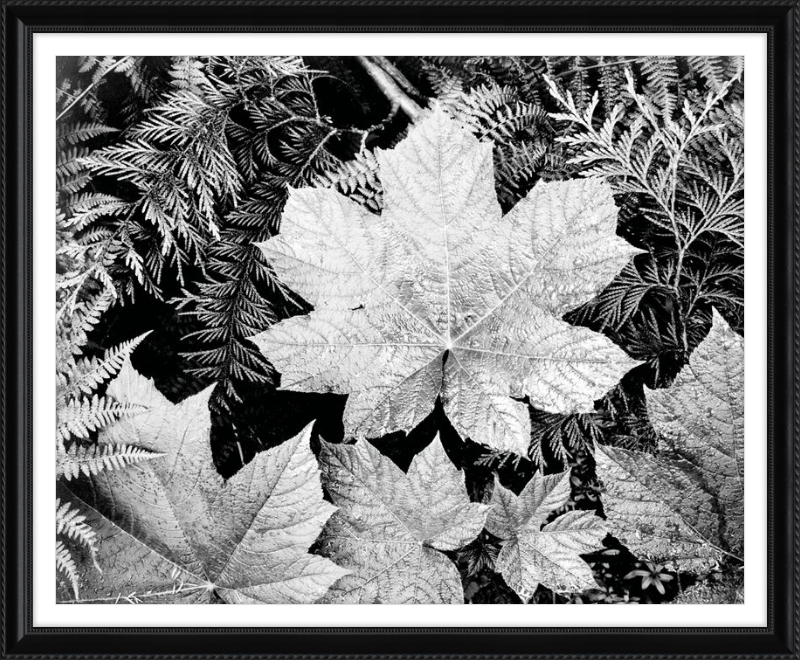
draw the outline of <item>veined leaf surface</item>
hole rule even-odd
[[[604,522],[590,511],[570,511],[545,524],[550,514],[566,504],[570,496],[570,472],[542,477],[541,472],[537,472],[518,496],[498,483],[495,486],[486,530],[505,541],[496,562],[496,570],[502,574],[507,584],[526,602],[540,584],[556,592],[573,592],[596,587],[592,569],[579,555],[598,549],[607,532]]]
[[[654,427],[660,434],[664,449],[675,453],[693,464],[704,475],[706,488],[714,497],[722,518],[721,533],[728,548],[737,553],[742,548],[744,533],[744,339],[732,330],[718,312],[714,309],[711,332],[692,354],[689,364],[679,374],[671,388],[647,392],[648,414]]]
[[[743,479],[744,423],[743,406],[743,339],[731,330],[719,314],[714,312],[713,327],[669,389],[648,392],[648,408],[654,426],[661,435],[661,455],[604,447],[596,451],[598,475],[604,483],[603,503],[612,533],[635,553],[683,569],[706,569],[725,552],[739,556],[743,547],[744,502]]]
[[[562,413],[584,412],[637,363],[602,335],[561,321],[561,315],[595,297],[639,250],[616,236],[617,212],[609,185],[596,179],[540,183],[503,218],[495,193],[491,145],[480,141],[437,107],[394,149],[377,153],[386,210],[378,217],[333,190],[313,188],[292,190],[283,216],[280,234],[259,245],[283,282],[315,306],[310,314],[284,320],[252,338],[280,372],[282,389],[349,394],[344,416],[345,432],[360,439],[412,428],[431,412],[438,395],[451,422],[461,435],[499,449],[525,453],[529,442],[530,424],[524,397],[537,409]]]
[[[147,412],[112,425],[100,436],[100,445],[125,443],[163,454],[132,469],[100,473],[74,495],[84,502],[88,522],[98,535],[97,563],[104,569],[101,575],[86,556],[78,568],[83,577],[80,602],[179,603],[211,603],[216,596],[229,603],[310,603],[324,595],[330,585],[347,572],[327,559],[306,552],[335,508],[323,500],[318,467],[309,445],[310,426],[293,438],[268,451],[260,453],[227,482],[219,476],[213,463],[209,441],[208,389],[174,406],[127,363],[108,390],[117,401],[148,407]]]
[[[413,459],[407,474],[368,443],[362,440],[355,445],[323,444],[321,459],[325,486],[339,509],[330,519],[323,534],[322,553],[351,571],[330,589],[324,602],[351,603],[463,603],[464,596],[459,573],[454,563],[440,551],[456,550],[474,539],[483,528],[490,507],[470,502],[465,487],[464,476],[448,459],[438,438]]]
[[[637,556],[662,563],[675,570],[700,570],[710,568],[718,556],[712,545],[718,535],[719,527],[712,497],[704,490],[702,479],[687,461],[661,458],[639,451],[597,446],[595,453],[597,473],[604,487],[602,501],[610,533],[616,537]]]

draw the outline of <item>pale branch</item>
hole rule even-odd
[[[363,56],[358,56],[357,59],[364,69],[377,85],[391,103],[393,108],[398,107],[403,110],[412,121],[416,121],[422,112],[422,108],[411,98],[407,95],[395,80],[382,68],[375,63],[370,58]]]
[[[383,56],[373,56],[373,61],[398,83],[399,86],[412,96],[418,99],[423,98],[423,96],[401,71],[387,58]]]

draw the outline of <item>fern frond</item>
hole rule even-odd
[[[61,454],[57,463],[57,477],[63,476],[67,480],[75,479],[82,474],[87,477],[98,475],[101,471],[108,471],[119,470],[138,463],[160,457],[164,455],[140,447],[123,444],[96,444],[85,446],[74,443]]]
[[[719,142],[721,150],[730,149],[728,160],[731,175],[727,177],[708,167],[692,154],[701,139],[712,139],[723,128],[708,122],[711,112],[723,99],[732,82],[728,82],[717,95],[710,95],[701,106],[694,108],[685,101],[682,119],[674,121],[666,115],[660,117],[652,108],[645,97],[636,92],[632,75],[627,71],[627,93],[635,105],[637,115],[627,128],[619,126],[622,111],[616,108],[599,128],[592,121],[597,102],[596,97],[584,113],[580,111],[569,94],[564,95],[551,80],[551,93],[567,112],[552,115],[555,119],[569,122],[579,128],[578,132],[557,139],[580,152],[572,160],[583,167],[583,176],[600,176],[610,179],[618,191],[647,196],[653,205],[646,216],[656,225],[673,233],[677,251],[681,256],[693,241],[716,225],[722,232],[730,232],[738,211],[738,201],[741,197],[741,172],[734,142],[723,137]],[[680,255],[674,285],[678,285],[682,259]],[[653,70],[663,70],[657,64],[651,63]]]
[[[638,360],[648,361],[655,366],[660,356],[664,354],[672,354],[679,355],[685,353],[686,347],[682,339],[679,335],[679,329],[673,319],[665,315],[661,307],[655,309],[646,305],[641,311],[616,333],[612,333],[618,343],[624,346],[627,352],[633,357]]]
[[[290,78],[304,75],[308,70],[301,57],[297,56],[214,56],[209,59],[209,68],[215,82],[226,80],[234,81],[241,86],[241,90],[247,93],[257,88],[269,88],[274,85],[275,81],[285,77]]]
[[[111,275],[119,245],[115,232],[102,227],[91,229],[78,238],[71,234],[72,229],[64,219],[57,217],[57,231],[58,241],[56,257],[60,267],[56,280],[57,325],[62,324],[62,319],[82,314],[78,309],[81,304],[102,294],[112,301],[117,299],[116,284]],[[70,236],[65,240],[61,239],[65,235]]]
[[[120,112],[126,127],[132,127],[145,119],[148,110],[158,105],[163,96],[170,91],[169,78],[168,72],[172,58],[158,58],[146,57],[131,57],[128,63],[121,72],[125,77],[128,84],[128,92],[122,104]]]
[[[500,86],[493,82],[463,93],[440,100],[451,115],[463,123],[480,139],[491,139],[495,145],[494,159],[497,173],[496,186],[501,201],[511,206],[530,190],[548,149],[550,128],[547,114],[540,105],[521,100],[517,90],[509,86]]]
[[[239,400],[238,390],[242,383],[272,384],[275,375],[268,362],[248,339],[297,308],[298,304],[282,288],[254,243],[265,240],[276,232],[287,196],[287,187],[304,185],[326,177],[325,173],[339,169],[340,162],[329,149],[329,141],[339,133],[319,113],[312,83],[314,73],[306,69],[297,74],[266,80],[250,71],[254,87],[267,88],[267,93],[246,105],[247,122],[230,123],[228,134],[238,168],[250,182],[248,195],[237,207],[222,218],[224,225],[219,240],[208,248],[205,277],[190,291],[186,291],[178,302],[182,315],[193,318],[201,328],[184,337],[190,347],[185,353],[192,373],[205,382],[218,381],[222,403]],[[297,63],[288,61],[280,65],[292,69]]]
[[[607,115],[609,115],[623,99],[625,80],[624,70],[625,64],[617,61],[621,58],[609,57],[601,57],[598,64],[600,97]]]
[[[642,71],[646,79],[646,87],[648,94],[648,99],[653,101],[666,118],[671,118],[679,104],[680,90],[680,76],[676,57],[661,56],[645,57],[640,65]]]
[[[58,410],[57,429],[57,439],[64,441],[73,435],[79,438],[88,438],[91,432],[98,430],[124,417],[140,413],[144,411],[143,407],[130,404],[122,404],[110,398],[95,395],[90,398],[73,399],[67,402],[66,406]]]
[[[511,206],[524,196],[530,190],[543,168],[548,151],[548,146],[545,140],[528,142],[511,142],[506,146],[497,148],[495,152],[496,184],[498,196],[501,201]]]
[[[137,347],[151,332],[147,332],[133,339],[121,343],[106,351],[102,357],[90,357],[76,362],[73,369],[65,375],[65,384],[59,394],[67,399],[77,396],[93,394],[102,383],[106,382],[116,375]]]
[[[439,101],[446,105],[457,103],[464,93],[463,81],[443,68],[424,61],[423,64],[429,84],[431,85],[433,92]]]
[[[57,152],[56,167],[56,178],[59,194],[77,194],[86,184],[91,176],[82,160],[90,154],[89,149],[83,146],[70,146]]]
[[[719,234],[710,234],[704,239],[694,243],[687,255],[687,260],[694,266],[686,272],[683,289],[688,300],[688,315],[713,305],[724,314],[734,328],[740,331],[743,327],[744,297],[744,255],[741,247],[731,243]]]
[[[73,558],[69,550],[61,540],[57,540],[56,545],[56,568],[57,572],[62,574],[68,581],[72,589],[76,599],[79,599],[79,583],[77,567]]]
[[[148,113],[146,120],[129,130],[127,141],[95,152],[79,161],[93,172],[132,183],[138,191],[136,198],[120,208],[138,210],[153,229],[144,245],[156,244],[145,257],[134,262],[139,283],[148,289],[151,281],[158,284],[166,267],[173,266],[181,283],[185,267],[204,251],[209,240],[219,238],[219,209],[235,207],[242,190],[242,180],[228,144],[227,132],[233,105],[206,81],[201,95],[192,88],[178,89],[166,95],[162,103]],[[129,222],[125,230],[131,238],[146,233],[146,229]],[[86,221],[82,215],[76,222]]]
[[[375,213],[379,213],[383,207],[383,192],[378,173],[378,164],[374,153],[370,151],[363,151],[353,159],[345,162],[337,169],[318,176],[315,183],[320,186],[333,188]]]
[[[602,324],[618,330],[637,312],[645,296],[654,291],[671,291],[652,256],[629,262],[610,284],[591,301],[575,312],[575,322],[582,323],[595,318]]]
[[[743,73],[743,58],[739,56],[733,57],[707,56],[688,56],[687,59],[690,70],[701,77],[710,91],[718,94],[731,78],[738,78]]]
[[[601,438],[601,434],[591,414],[581,414],[569,415],[557,414],[531,409],[530,413],[531,421],[531,442],[528,452],[529,459],[540,469],[549,465],[544,455],[547,451],[559,464],[566,465],[571,455],[583,448],[590,447]]]
[[[98,323],[103,313],[108,310],[114,300],[113,292],[105,290],[90,296],[85,301],[77,302],[69,314],[63,313],[64,307],[60,308],[57,313],[57,341],[60,342],[59,352],[65,354],[81,354],[83,346],[87,343],[87,335]]]
[[[272,299],[278,286],[259,249],[251,243],[242,244],[233,236],[225,234],[224,239],[215,245],[209,253],[208,278],[198,285],[197,294],[186,293],[179,304],[183,315],[190,315],[198,321],[202,329],[188,334],[184,339],[196,347],[185,353],[191,364],[189,371],[206,382],[218,381],[226,397],[238,400],[237,383],[272,383],[273,373],[269,364],[248,338],[274,323],[277,318]],[[271,290],[273,294],[269,296],[261,294]]]
[[[69,145],[77,145],[88,141],[100,136],[118,132],[118,129],[99,122],[76,122],[57,125],[57,135],[58,145],[63,148]]]
[[[533,103],[540,106],[542,102],[541,94],[544,90],[544,84],[543,75],[546,71],[546,65],[542,57],[522,57],[514,56],[504,57],[496,57],[486,58],[486,65],[493,77],[502,84],[514,87],[522,101]]]
[[[565,77],[567,87],[575,101],[578,108],[585,108],[591,100],[590,86],[588,83],[588,76],[587,67],[591,66],[587,58],[581,56],[577,56],[572,59],[569,74]]]
[[[79,580],[74,559],[65,541],[70,541],[76,544],[86,553],[90,556],[95,568],[100,572],[102,571],[97,561],[98,541],[96,533],[86,521],[86,517],[69,502],[62,502],[57,496],[56,501],[56,535],[63,538],[57,538],[56,553],[56,564],[57,572],[61,572],[69,582],[77,599],[79,595]]]
[[[118,218],[131,211],[131,204],[115,196],[93,193],[89,193],[77,196],[72,202],[71,208],[72,214],[62,225],[73,229],[76,233],[84,230],[103,217],[109,217]]]
[[[494,83],[481,86],[444,103],[449,112],[458,120],[464,123],[481,139],[490,138],[496,141],[506,142],[515,138],[518,133],[525,131],[536,133],[542,125],[547,124],[547,113],[538,105],[521,101],[516,91],[510,87],[501,87]]]
[[[173,87],[180,90],[185,90],[200,95],[208,88],[210,84],[205,74],[205,62],[200,59],[195,57],[173,57],[169,72],[170,82]]]
[[[62,502],[57,496],[56,501],[56,534],[63,535],[70,540],[79,544],[92,553],[96,552],[97,537],[95,532],[86,521],[86,517],[68,501]]]

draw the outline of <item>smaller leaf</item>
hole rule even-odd
[[[331,587],[324,602],[351,603],[463,603],[464,595],[458,571],[452,561],[440,551],[456,550],[473,540],[483,528],[489,506],[469,502],[462,473],[450,463],[437,437],[425,450],[413,459],[407,474],[365,441],[350,445],[323,444],[320,459],[327,489],[339,510],[331,517],[323,533],[322,553],[353,573],[343,577]]]
[[[538,471],[518,496],[498,483],[494,491],[486,530],[505,541],[496,563],[496,568],[523,601],[527,602],[540,584],[556,592],[573,592],[596,587],[591,567],[579,556],[599,548],[606,533],[605,523],[591,512],[571,511],[544,525],[550,514],[564,506],[570,498],[570,472],[543,477]]]

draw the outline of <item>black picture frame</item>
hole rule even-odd
[[[483,2],[479,0],[297,1],[136,0],[128,2],[109,0],[19,0],[2,3],[2,234],[2,550],[2,656],[10,658],[89,657],[230,657],[319,658],[372,657],[445,658],[574,657],[797,658],[800,644],[798,561],[800,550],[800,415],[800,3],[796,0],[651,0],[547,0]],[[32,241],[32,41],[34,33],[48,31],[257,31],[612,31],[663,32],[680,31],[759,32],[768,34],[768,91],[769,307],[768,330],[769,425],[768,626],[763,629],[625,629],[624,610],[620,610],[620,627],[599,629],[439,629],[359,628],[356,620],[352,628],[234,629],[40,629],[32,626],[31,552],[32,538]]]

